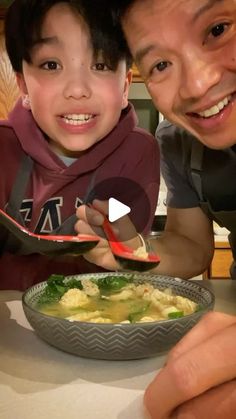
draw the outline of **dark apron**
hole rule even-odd
[[[203,190],[202,173],[203,160],[204,150],[204,146],[198,141],[196,140],[192,142],[191,157],[191,162],[190,164],[192,181],[200,200],[200,207],[209,218],[215,221],[222,227],[227,228],[230,232],[228,239],[231,247],[234,260],[230,268],[230,272],[232,279],[236,279],[236,214],[236,210],[224,211],[214,211],[211,206],[210,202],[204,198]],[[231,180],[236,183],[236,172],[235,174],[235,179]],[[227,170],[227,167],[224,169]]]
[[[23,226],[25,226],[25,223],[23,219],[20,211],[23,200],[24,199],[27,186],[33,169],[33,161],[29,156],[25,155],[22,160],[22,162],[15,182],[12,189],[9,201],[6,206],[5,211],[13,218],[19,223]],[[11,233],[2,226],[0,226],[0,231],[1,251],[8,251],[15,254],[28,255],[34,253],[33,249],[23,243],[19,240]],[[74,227],[78,217],[74,214],[68,218],[59,226],[50,233],[53,235],[71,235],[75,234]]]

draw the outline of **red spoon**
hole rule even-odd
[[[160,258],[155,254],[151,252],[147,252],[146,245],[143,250],[144,250],[145,256],[140,256],[136,254],[136,251],[120,242],[118,240],[112,228],[110,223],[104,214],[102,214],[104,217],[103,228],[108,239],[111,250],[115,258],[125,270],[126,269],[133,270],[143,272],[151,269],[157,266],[160,262]]]
[[[33,233],[21,225],[11,217],[2,210],[0,208],[0,223],[9,231],[21,242],[25,244],[32,249],[32,253],[51,254],[59,255],[60,254],[75,254],[79,255],[84,253],[90,250],[96,246],[100,239],[98,236],[82,235],[82,234],[73,236],[71,235],[42,235]]]

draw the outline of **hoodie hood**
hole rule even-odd
[[[63,173],[70,176],[77,176],[97,169],[109,155],[113,153],[126,139],[137,124],[137,118],[132,105],[129,103],[126,109],[122,111],[120,119],[118,123],[110,133],[88,150],[74,162],[71,166],[67,167],[60,158],[50,148],[45,136],[36,123],[31,112],[23,107],[20,98],[12,112],[10,113],[8,122],[13,129],[20,143],[23,150],[27,154],[46,171],[58,172],[62,175]]]

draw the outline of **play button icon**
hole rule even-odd
[[[130,207],[126,205],[114,198],[110,198],[108,202],[108,217],[110,222],[113,222],[121,218],[131,212],[131,211]]]
[[[92,204],[94,200],[106,201],[108,204],[108,218],[110,223],[123,218],[127,213],[135,228],[126,228],[125,223],[122,227],[122,237],[125,237],[124,241],[131,239],[138,233],[146,235],[150,230],[152,219],[153,218],[151,206],[152,203],[149,197],[154,193],[149,191],[149,195],[146,190],[136,182],[131,179],[119,176],[115,177],[107,177],[100,181],[98,174],[96,179],[91,181],[87,186],[87,191],[85,188],[83,201]],[[91,210],[88,206],[88,219],[90,216]],[[94,227],[94,234],[99,234],[98,230]],[[100,175],[104,176],[103,170]]]

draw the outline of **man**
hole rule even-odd
[[[167,182],[168,196],[167,222],[163,236],[153,243],[154,250],[160,255],[161,262],[155,271],[188,278],[204,271],[212,259],[214,238],[212,223],[214,219],[231,231],[230,240],[235,259],[236,253],[236,148],[235,144],[236,120],[236,0],[138,0],[120,1],[115,3],[130,50],[157,108],[171,123],[164,122],[157,133],[161,146],[163,173]],[[146,391],[145,401],[152,418],[223,418],[232,419],[236,417],[236,357],[235,353],[236,331],[236,317],[229,317],[223,314],[215,313],[204,318],[170,353],[166,366]],[[90,254],[93,261],[105,267],[114,269],[115,265],[105,245]],[[91,209],[85,213],[82,207],[78,215],[83,219],[77,223],[80,232],[92,232],[86,222],[92,225],[101,225],[102,220],[95,220]],[[132,240],[138,247],[138,237]],[[121,226],[116,224],[122,238]],[[97,209],[105,204],[97,203]],[[230,273],[235,277],[233,266]]]

